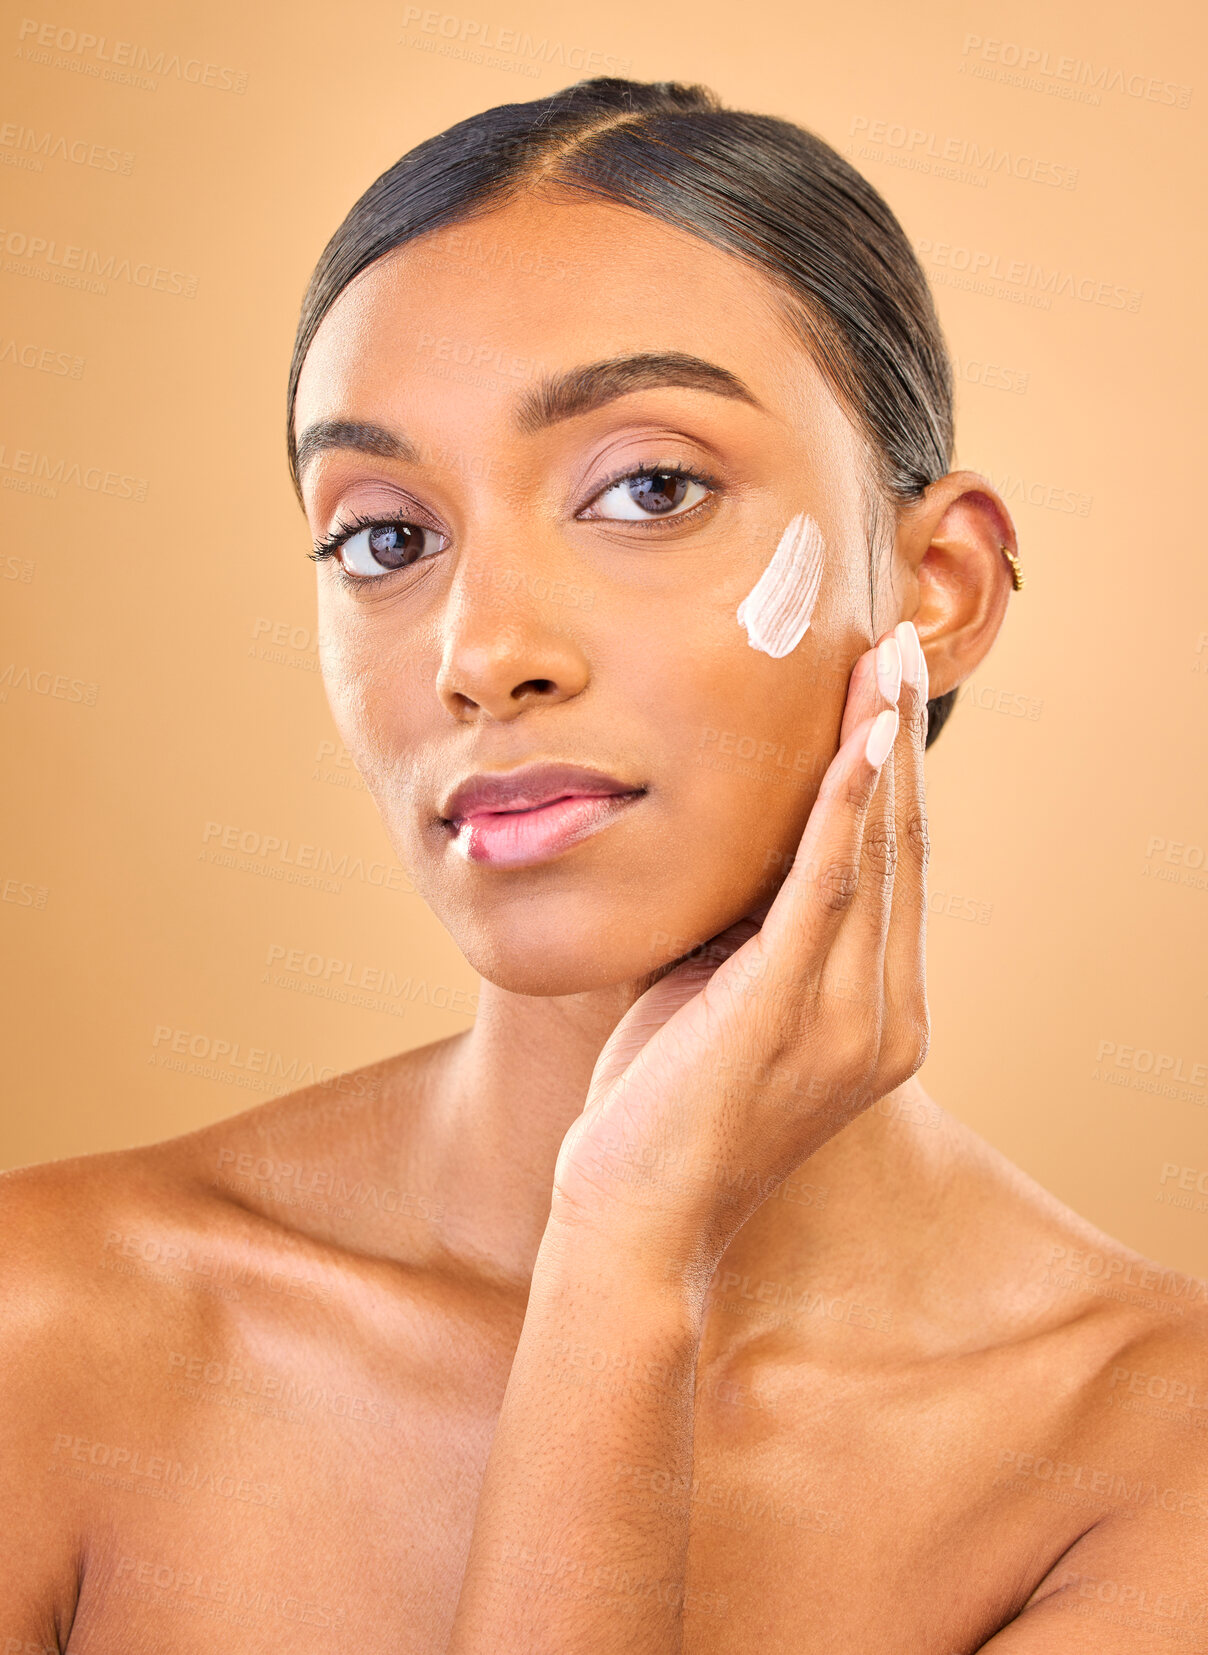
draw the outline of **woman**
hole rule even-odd
[[[367,191],[326,249],[306,298],[290,380],[290,457],[316,547],[325,680],[337,722],[416,884],[485,980],[472,1031],[154,1147],[25,1170],[5,1178],[7,1529],[0,1558],[5,1650],[340,1651],[1004,1651],[1026,1655],[1208,1646],[1208,1437],[1129,1406],[1148,1375],[1191,1387],[1203,1362],[1203,1286],[1147,1264],[1064,1209],[926,1097],[924,751],[999,630],[1019,568],[1010,516],[986,478],[953,469],[950,370],[925,282],[898,223],[871,187],[818,138],[775,120],[724,111],[700,89],[600,80],[471,119],[416,149]]]

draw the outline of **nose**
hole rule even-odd
[[[443,620],[443,648],[435,687],[443,705],[462,724],[489,719],[507,723],[535,705],[554,705],[580,694],[591,677],[585,652],[568,629],[569,605],[533,593],[557,584],[551,577],[516,568],[506,569],[497,562],[464,561],[459,568],[449,592]]]

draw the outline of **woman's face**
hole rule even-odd
[[[375,798],[401,861],[476,970],[506,988],[526,994],[568,994],[642,977],[716,934],[772,894],[791,858],[838,736],[848,676],[871,633],[862,449],[855,432],[787,322],[771,283],[733,256],[631,209],[530,196],[384,257],[346,289],[320,327],[302,371],[296,413],[305,506],[316,541],[346,537],[318,566],[322,669],[339,731]],[[752,646],[735,613],[769,563],[790,520],[807,512],[825,544],[821,583],[809,631],[778,659]],[[538,765],[587,768],[605,779],[517,774]],[[451,796],[482,775],[503,783],[502,793]]]

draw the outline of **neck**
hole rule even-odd
[[[515,994],[483,981],[475,1026],[444,1049],[446,1065],[416,1126],[423,1143],[415,1147],[438,1188],[452,1192],[445,1243],[457,1257],[489,1262],[490,1273],[526,1292],[548,1216],[555,1163],[564,1135],[583,1107],[595,1062],[616,1025],[650,983],[644,979],[580,995],[538,998]],[[891,1275],[911,1267],[904,1238],[926,1234],[937,1188],[953,1155],[956,1126],[929,1098],[916,1077],[884,1097],[811,1156],[760,1208],[727,1251],[723,1274],[772,1281],[801,1269],[851,1291],[892,1264]],[[723,1175],[739,1180],[757,1171],[734,1166]]]

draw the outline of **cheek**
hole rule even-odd
[[[369,618],[347,614],[332,601],[320,598],[319,663],[331,711],[342,741],[371,790],[396,768],[399,755],[407,751],[415,734],[408,725],[408,710],[415,707],[418,686],[410,681],[408,656],[384,628],[375,628]]]
[[[824,571],[825,547],[820,528],[810,515],[801,512],[789,522],[765,571],[737,610],[737,619],[745,626],[750,645],[774,658],[783,658],[798,647],[810,626]]]
[[[757,878],[792,854],[834,748],[843,700],[836,693],[825,637],[812,627],[792,653],[780,660],[751,647],[731,611],[725,633],[714,639],[712,649],[658,664],[646,682],[652,713],[669,733],[674,750],[676,816],[683,848],[701,871],[701,858]]]
[[[689,758],[716,753],[754,763],[750,779],[758,780],[772,750],[788,744],[793,751],[817,749],[834,715],[835,681],[829,636],[824,621],[809,626],[791,651],[778,658],[752,643],[732,604],[713,606],[708,618],[683,616],[683,627],[665,626],[658,637],[647,639],[641,678],[641,699],[675,735],[679,749]]]
[[[709,724],[699,727],[693,759],[703,779],[708,778],[718,797],[719,806],[740,818],[751,831],[756,819],[776,834],[784,820],[795,820],[803,793],[819,782],[829,756],[824,752],[830,718],[827,706],[811,695],[808,671],[770,673],[756,665],[753,651],[742,665],[744,681],[716,710]]]

